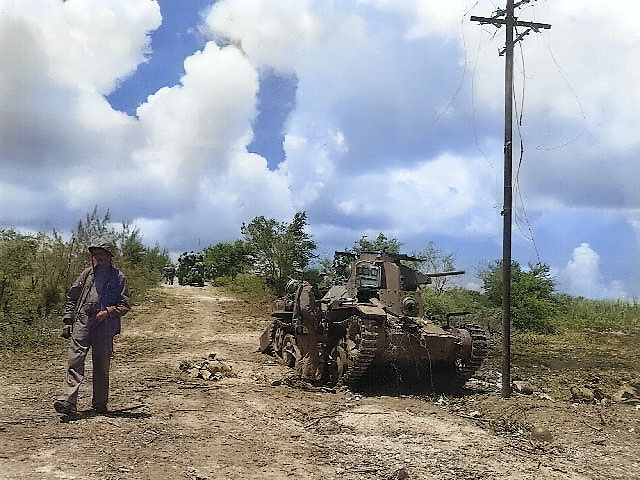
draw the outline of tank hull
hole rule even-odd
[[[478,369],[487,353],[487,336],[485,331],[477,325],[451,326],[448,320],[444,326],[425,319],[416,273],[394,263],[384,255],[364,256],[360,264],[357,260],[352,269],[353,274],[345,285],[333,286],[320,301],[310,300],[314,305],[301,305],[301,288],[286,305],[293,305],[292,309],[274,313],[270,324],[261,337],[260,350],[275,355],[285,364],[296,367],[308,357],[309,338],[314,339],[318,348],[313,350],[314,382],[331,385],[342,384],[355,388],[363,379],[373,380],[386,378],[381,372],[391,369],[400,381],[437,390],[453,390],[461,388]],[[309,323],[309,314],[314,321]]]

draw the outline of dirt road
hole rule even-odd
[[[488,382],[469,382],[474,389],[459,397],[362,394],[339,388],[335,393],[298,388],[285,382],[289,370],[257,351],[258,338],[268,319],[251,305],[211,287],[164,287],[156,290],[123,320],[123,334],[117,338],[113,363],[110,414],[101,416],[90,413],[90,382],[83,386],[79,419],[63,419],[51,408],[64,374],[64,359],[58,353],[16,358],[1,365],[0,394],[3,415],[0,424],[0,479],[298,479],[383,480],[448,479],[640,479],[640,409],[632,403],[576,403],[544,394],[518,395],[503,400]],[[217,380],[193,378],[179,366],[200,363],[212,353],[232,370]],[[534,426],[551,435],[550,442],[530,437]],[[480,373],[485,380],[496,377],[490,365]]]

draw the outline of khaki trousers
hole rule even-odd
[[[85,375],[85,360],[90,348],[92,352],[93,390],[92,407],[106,407],[108,402],[110,361],[113,351],[113,329],[109,322],[117,318],[110,317],[99,322],[93,317],[88,317],[81,315],[74,325],[67,353],[68,366],[61,393],[57,400],[65,400],[77,406],[79,390]]]

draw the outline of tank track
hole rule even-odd
[[[378,336],[377,328],[372,322],[364,320],[354,314],[348,321],[347,333],[352,330],[354,323],[359,326],[359,335],[356,339],[356,343],[357,349],[345,348],[348,361],[348,367],[340,382],[348,386],[354,386],[364,375],[368,369],[376,355]],[[346,338],[345,343],[352,339]]]
[[[278,356],[277,353],[275,343],[276,339],[277,323],[276,321],[272,321],[268,327],[268,331],[269,343],[267,347],[263,353],[274,356]]]
[[[472,349],[471,358],[464,361],[456,362],[455,369],[455,377],[451,385],[452,390],[461,390],[466,382],[471,378],[480,367],[488,353],[488,344],[487,333],[484,329],[477,325],[466,325],[460,328],[462,328],[468,331],[472,339]]]

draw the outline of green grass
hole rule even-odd
[[[565,313],[560,317],[557,327],[565,330],[590,329],[598,331],[615,331],[634,332],[640,330],[640,304],[633,304],[619,301],[591,300],[573,298],[567,301]]]
[[[5,323],[0,326],[0,357],[6,357],[17,353],[36,352],[41,350],[62,349],[66,346],[67,340],[61,339],[60,334],[61,323],[59,317],[54,315],[50,315],[27,322],[23,322]]]
[[[233,293],[243,297],[247,301],[258,304],[262,303],[269,304],[273,302],[275,296],[272,290],[266,286],[264,278],[259,276],[243,274],[239,274],[233,279],[227,276],[216,278],[216,286],[222,287]]]
[[[534,331],[552,333],[561,333],[567,331],[592,330],[603,332],[609,331],[634,332],[640,331],[640,304],[620,301],[600,300],[590,300],[582,298],[559,295],[556,301],[557,306],[554,310],[553,315],[536,319],[530,323],[530,330]],[[440,294],[436,293],[429,289],[424,289],[422,293],[427,313],[437,318],[443,317],[446,312],[467,311],[472,312],[464,321],[473,321],[493,331],[500,331],[502,323],[502,307],[488,307],[484,301],[481,293],[464,289],[456,288]],[[543,314],[545,310],[529,312]],[[536,327],[538,323],[546,327],[542,329]],[[517,313],[512,310],[512,314]]]

